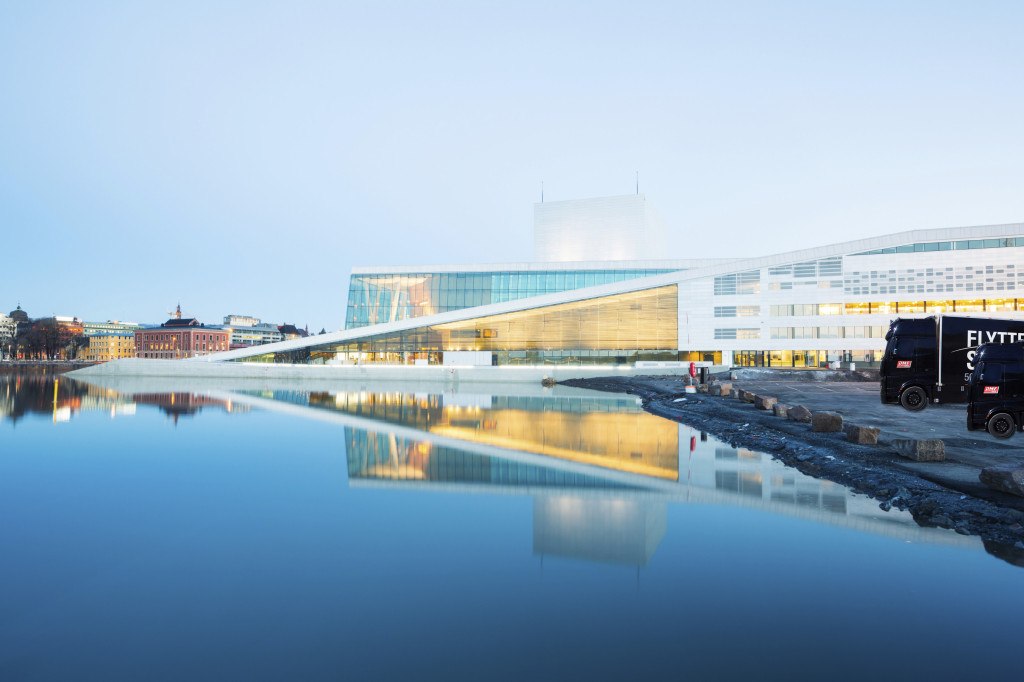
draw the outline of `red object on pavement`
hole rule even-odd
[[[689,367],[689,375],[692,377],[696,377],[697,372],[696,370],[696,366],[695,362],[690,362]]]

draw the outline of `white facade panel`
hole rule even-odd
[[[536,261],[603,261],[656,259],[664,255],[664,227],[660,219],[650,211],[644,194],[539,203],[534,205],[534,252]]]

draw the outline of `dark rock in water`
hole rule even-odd
[[[984,545],[986,552],[1011,564],[1017,566],[1024,567],[1024,542],[1018,541],[1012,545],[988,540],[984,540]]]
[[[1024,496],[1024,468],[1012,466],[989,467],[982,469],[978,479],[987,486],[993,489],[1019,496]]]
[[[841,415],[835,412],[814,412],[811,418],[812,431],[817,432],[838,432],[843,430],[843,419]]]

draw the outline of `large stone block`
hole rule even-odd
[[[790,406],[783,404],[777,403],[772,407],[774,416],[782,418],[786,418]]]
[[[1015,495],[1024,497],[1024,467],[1009,465],[1007,466],[989,467],[982,469],[978,479],[990,488]]]
[[[740,400],[749,403],[753,403],[757,397],[755,393],[748,391],[740,390]]]
[[[849,424],[845,426],[845,431],[848,442],[867,445],[877,445],[879,433],[879,429],[875,427],[869,427]]]
[[[719,384],[718,394],[722,396],[729,396],[732,390],[733,390],[733,386],[731,382],[723,382]]]
[[[893,449],[901,456],[917,461],[928,462],[945,461],[944,441],[937,439],[897,439],[892,442]]]
[[[734,388],[730,388],[729,393],[729,397],[733,399],[740,399],[740,395],[741,391],[738,389]]]
[[[803,406],[798,405],[789,408],[787,411],[787,415],[788,419],[801,422],[810,422],[812,416],[810,410]]]
[[[835,432],[839,432],[843,430],[843,419],[841,415],[835,412],[826,412],[816,412],[812,414],[811,421],[812,431],[826,433]]]
[[[768,396],[755,396],[754,406],[758,409],[771,411],[777,402],[777,398]]]

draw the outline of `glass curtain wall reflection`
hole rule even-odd
[[[502,396],[494,396],[482,405],[446,404],[440,395],[417,396],[412,393],[313,393],[308,396],[308,405],[378,421],[411,427],[432,434],[478,444],[504,448],[667,480],[678,479],[678,426],[673,422],[647,413],[632,400],[569,398],[560,399]],[[394,460],[405,464],[416,461],[414,448],[402,446],[405,459]],[[419,454],[430,454],[429,442],[417,446],[425,449]]]

